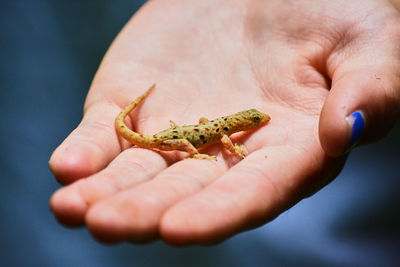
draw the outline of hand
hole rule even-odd
[[[280,0],[262,1],[184,1],[149,1],[123,29],[107,53],[90,88],[82,122],[52,154],[50,168],[61,183],[70,184],[55,193],[50,201],[51,208],[61,222],[68,225],[86,225],[95,237],[104,242],[132,241],[143,242],[161,238],[172,244],[209,243],[217,242],[242,231],[265,223],[330,181],[337,175],[344,163],[351,130],[346,118],[356,110],[363,110],[366,121],[360,144],[378,140],[388,132],[399,112],[400,14],[388,1],[305,1],[282,4]],[[254,107],[271,116],[271,123],[257,130],[236,135],[234,141],[245,146],[250,155],[238,162],[219,143],[201,152],[217,155],[217,160],[181,160],[186,154],[179,152],[161,152],[131,147],[128,143],[117,136],[114,127],[114,119],[122,108],[142,93],[155,81],[158,86],[139,108],[130,115],[129,126],[142,134],[152,134],[169,127],[169,119],[179,124],[195,124],[200,117],[214,118]]]

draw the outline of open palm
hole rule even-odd
[[[86,224],[96,238],[108,242],[127,240],[138,242],[161,238],[173,244],[217,242],[238,232],[267,222],[335,177],[344,163],[344,156],[334,158],[346,149],[348,128],[345,118],[356,109],[364,108],[363,104],[376,97],[375,88],[365,87],[363,83],[391,82],[394,64],[399,62],[388,59],[395,49],[378,39],[364,45],[371,32],[393,32],[400,36],[398,26],[396,32],[391,25],[399,22],[398,13],[387,3],[373,1],[347,2],[346,13],[339,3],[326,1],[293,3],[281,8],[278,1],[169,1],[150,1],[129,22],[112,45],[96,75],[85,104],[85,114],[82,122],[53,154],[50,163],[51,169],[62,184],[71,184],[56,192],[51,200],[51,207],[61,222],[71,225]],[[116,135],[113,121],[122,108],[146,90],[155,81],[158,86],[141,106],[131,114],[127,124],[138,132],[150,135],[169,127],[169,119],[178,124],[196,124],[200,116],[211,119],[247,109],[255,108],[271,116],[270,124],[253,131],[236,134],[232,139],[245,147],[249,156],[241,160],[227,152],[220,143],[200,151],[217,156],[217,160],[180,160],[187,155],[182,152],[160,152],[132,147]],[[380,48],[379,62],[367,65],[364,56]],[[356,101],[349,101],[362,90],[367,94]],[[376,24],[371,28],[361,26],[366,20]]]

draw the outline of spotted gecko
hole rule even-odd
[[[197,149],[198,148],[221,141],[224,146],[233,154],[243,158],[245,157],[245,153],[243,147],[233,143],[228,136],[236,132],[248,130],[256,128],[269,122],[271,117],[255,109],[246,110],[235,114],[215,119],[210,121],[204,117],[199,119],[199,125],[187,125],[179,126],[170,120],[170,128],[167,129],[151,136],[142,135],[129,129],[124,122],[124,118],[139,104],[146,98],[155,87],[154,83],[149,89],[121,111],[115,120],[116,129],[120,136],[138,147],[167,151],[176,150],[188,152],[190,157],[200,159],[215,159],[215,156],[211,156],[199,153]]]

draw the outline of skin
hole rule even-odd
[[[363,110],[366,117],[366,127],[360,144],[372,143],[386,135],[399,113],[400,84],[400,14],[389,1],[368,0],[352,1],[287,1],[283,6],[280,1],[235,0],[229,1],[208,0],[202,1],[154,0],[147,3],[127,24],[109,49],[95,77],[86,100],[84,117],[79,125],[54,152],[50,160],[50,168],[60,183],[68,185],[54,193],[50,201],[51,209],[62,224],[70,225],[86,225],[94,237],[103,242],[143,242],[160,239],[175,245],[216,243],[237,233],[266,223],[288,208],[326,184],[338,174],[345,161],[350,129],[345,117],[357,110]],[[154,81],[164,90],[155,93],[126,119],[128,127],[146,135],[167,128],[171,118],[179,124],[194,123],[201,116],[214,118],[249,108],[268,111],[273,120],[265,127],[235,135],[231,138],[247,147],[249,155],[239,162],[228,155],[220,144],[209,146],[204,152],[216,155],[218,161],[198,160],[181,160],[184,154],[175,151],[159,153],[146,149],[134,148],[115,133],[114,120],[118,113]]]
[[[215,156],[210,156],[206,154],[200,154],[197,149],[208,145],[216,143],[220,140],[226,148],[234,154],[242,158],[245,157],[244,147],[232,143],[228,136],[234,133],[242,131],[251,130],[270,122],[269,116],[257,110],[252,109],[216,119],[211,121],[203,117],[199,121],[199,125],[185,125],[180,127],[170,120],[171,128],[164,130],[159,133],[152,136],[148,136],[137,133],[129,129],[124,122],[125,117],[145,99],[155,87],[155,83],[143,94],[121,111],[115,120],[115,124],[118,134],[134,145],[145,148],[154,148],[166,151],[176,150],[185,151],[192,157],[198,159],[215,159]]]

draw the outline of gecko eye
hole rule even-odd
[[[253,119],[254,122],[259,122],[260,120],[261,119],[257,116],[253,117]]]

